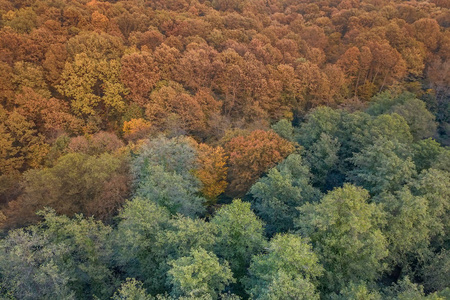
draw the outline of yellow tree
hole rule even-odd
[[[226,178],[227,176],[227,169],[226,163],[227,157],[223,148],[221,147],[212,147],[202,143],[197,146],[198,150],[198,155],[199,167],[195,172],[197,177],[199,178],[203,185],[201,192],[208,201],[210,205],[215,203],[216,198],[225,191],[227,184]]]
[[[121,113],[125,108],[125,102],[123,98],[128,93],[128,89],[120,82],[120,63],[118,60],[94,59],[89,57],[86,53],[76,55],[74,61],[70,63],[66,63],[65,68],[61,77],[61,84],[57,86],[59,92],[70,99],[72,108],[76,115],[87,117],[105,114],[108,116],[115,113]]]

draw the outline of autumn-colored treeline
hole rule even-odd
[[[219,0],[207,1],[65,1],[1,0],[0,9],[0,199],[3,210],[16,214],[31,190],[42,195],[28,200],[39,206],[61,201],[62,190],[77,182],[70,177],[92,182],[92,189],[74,197],[74,203],[61,203],[61,212],[82,212],[94,215],[107,215],[128,197],[131,180],[128,168],[129,153],[139,148],[141,139],[163,133],[168,136],[191,135],[204,167],[196,168],[195,175],[205,183],[203,194],[210,200],[226,190],[228,195],[241,195],[269,167],[291,152],[293,145],[284,145],[269,133],[256,131],[249,135],[249,131],[265,129],[280,119],[301,120],[310,109],[320,105],[345,108],[352,110],[363,108],[375,94],[388,88],[396,92],[411,91],[424,101],[439,123],[436,139],[448,143],[448,98],[450,82],[450,11],[447,1],[282,1]],[[276,144],[276,154],[263,149],[257,163],[242,155],[241,148],[271,147]],[[84,179],[82,171],[98,167],[100,175]],[[226,176],[211,169],[211,161],[227,168]],[[44,182],[51,182],[50,177],[61,182],[47,191]],[[89,204],[79,199],[97,199]]]

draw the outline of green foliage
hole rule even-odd
[[[157,165],[158,166],[149,166],[147,172],[146,176],[148,176],[146,180],[140,182],[135,194],[155,202],[162,206],[167,208],[172,214],[179,213],[192,217],[203,213],[204,209],[203,204],[206,200],[204,198],[197,196],[200,185],[199,181],[194,177],[190,180],[184,179],[180,174],[165,172],[161,166]]]
[[[437,128],[437,124],[435,122],[435,117],[432,113],[427,110],[423,101],[416,99],[411,99],[411,100],[401,105],[397,105],[392,108],[392,112],[398,114],[404,118],[408,124],[410,128],[411,133],[415,140],[419,140],[425,138],[432,137],[435,133]]]
[[[362,139],[365,146],[372,144],[376,140],[381,138],[392,141],[397,141],[401,143],[408,144],[412,142],[413,138],[410,132],[410,129],[406,121],[403,117],[395,113],[390,115],[386,114],[380,115],[374,118],[368,125],[365,132],[363,134]]]
[[[449,172],[433,169],[429,169],[422,172],[417,179],[410,184],[413,193],[426,199],[428,203],[428,212],[432,221],[431,224],[431,230],[430,234],[435,244],[442,246],[446,244],[446,241],[449,241],[450,225],[450,176]]]
[[[282,119],[276,123],[271,126],[271,130],[272,128],[278,135],[287,140],[293,142],[295,137],[294,135],[295,133],[293,125],[292,127],[292,122],[286,119]]]
[[[386,267],[382,260],[388,255],[386,239],[378,227],[385,222],[381,209],[375,204],[368,204],[369,194],[366,190],[346,183],[343,188],[337,188],[323,197],[319,204],[306,204],[299,208],[300,216],[297,221],[297,226],[304,235],[310,237],[315,249],[320,256],[320,260],[326,270],[322,280],[322,289],[337,292],[346,286],[349,282],[366,281],[375,281]]]
[[[406,121],[410,128],[410,132],[416,141],[425,138],[432,136],[436,130],[435,116],[430,112],[427,109],[424,102],[415,98],[415,95],[411,93],[405,93],[395,96],[388,92],[386,92],[378,95],[373,99],[370,106],[367,110],[368,113],[372,115],[379,115],[389,113],[395,113],[403,117]]]
[[[128,278],[120,287],[120,289],[116,292],[112,298],[114,300],[150,300],[154,299],[154,298],[147,294],[146,290],[143,288],[142,283],[134,279]]]
[[[281,232],[285,232],[292,229],[294,225],[293,221],[298,215],[297,207],[307,202],[317,201],[321,193],[310,185],[310,181],[311,175],[307,166],[305,166],[299,154],[291,154],[275,168],[269,170],[267,176],[262,178],[252,186],[250,192],[254,198],[253,205],[256,212],[266,224],[266,232],[270,235]]]
[[[316,278],[322,274],[323,269],[319,263],[317,255],[312,251],[312,247],[299,237],[291,234],[284,234],[282,235],[276,235],[270,242],[266,254],[257,255],[253,257],[249,270],[250,276],[246,283],[247,291],[250,295],[252,299],[319,299],[316,289]]]
[[[139,154],[132,163],[132,169],[135,179],[136,195],[148,199],[165,207],[173,214],[180,213],[192,217],[203,213],[204,209],[203,204],[206,200],[198,195],[202,187],[200,182],[193,174],[194,169],[198,167],[196,150],[191,139],[184,137],[169,139],[160,137],[149,141],[144,145]]]
[[[416,172],[414,163],[408,155],[408,149],[405,145],[398,142],[384,139],[379,139],[372,145],[365,148],[360,153],[355,153],[351,160],[355,167],[349,174],[355,183],[361,185],[373,194],[378,194],[382,192],[392,192],[398,190],[415,176]]]
[[[94,296],[103,297],[110,295],[115,288],[116,280],[109,266],[112,255],[112,251],[107,242],[111,233],[111,228],[91,219],[84,219],[79,215],[73,219],[63,216],[57,216],[51,209],[41,213],[44,219],[40,224],[26,228],[11,231],[6,238],[1,241],[1,252],[0,271],[2,275],[2,286],[13,293],[18,299],[34,299],[38,298],[53,299],[71,299],[90,298]]]
[[[423,140],[419,141],[413,145],[413,160],[416,166],[418,172],[419,172],[425,169],[429,169],[433,164],[437,163],[439,155],[445,150],[439,143],[434,140],[430,138]]]
[[[384,297],[385,299],[394,300],[443,300],[445,299],[440,297],[436,294],[433,294],[426,296],[423,290],[423,286],[411,282],[409,278],[406,277],[394,284],[390,287],[386,289]]]
[[[327,175],[336,168],[336,164],[339,162],[338,152],[340,149],[340,145],[339,141],[335,138],[333,138],[326,134],[322,133],[319,138],[308,150],[305,154],[305,162],[310,168],[313,175],[313,183],[320,187],[324,187],[327,179]]]
[[[221,264],[216,255],[201,248],[192,250],[189,256],[182,257],[176,260],[169,262],[172,268],[168,272],[171,284],[173,286],[172,293],[175,296],[183,296],[196,297],[209,296],[213,299],[216,299],[219,293],[230,283],[235,281],[226,261]]]
[[[266,243],[263,233],[263,222],[257,218],[250,208],[250,203],[243,202],[238,198],[230,204],[224,206],[219,209],[215,216],[211,219],[211,223],[215,225],[217,229],[217,241],[215,251],[217,255],[224,258],[230,263],[230,267],[236,279],[240,279],[245,275],[252,256],[261,252]]]
[[[299,129],[298,140],[299,144],[309,149],[316,141],[320,139],[322,133],[328,134],[330,136],[334,136],[339,129],[339,125],[343,112],[339,110],[335,110],[331,108],[327,107],[319,107],[310,112],[306,117],[306,121],[301,125]]]
[[[441,152],[431,167],[439,170],[443,170],[449,172],[450,172],[450,149],[447,147]]]
[[[168,226],[170,215],[166,209],[148,200],[140,198],[136,198],[131,201],[127,202],[119,215],[120,222],[117,229],[113,242],[114,246],[117,250],[115,259],[117,263],[126,273],[130,277],[136,278],[144,283],[145,287],[152,291],[162,291],[164,288],[164,275],[156,271],[165,258],[160,256],[159,248],[154,247],[158,239],[158,234]]]
[[[427,253],[430,239],[433,222],[433,215],[430,214],[429,203],[424,197],[414,196],[406,186],[393,194],[382,194],[376,199],[377,203],[381,203],[386,213],[387,222],[383,232],[388,240],[388,245],[389,252],[388,261],[391,266],[398,265],[403,268],[403,272],[409,272],[408,268],[411,261],[423,261]]]
[[[439,253],[435,254],[425,266],[423,269],[424,287],[429,291],[441,291],[445,289],[450,289],[450,283],[448,279],[450,277],[450,250],[442,249]]]
[[[369,289],[366,284],[362,283],[356,284],[352,282],[349,286],[345,287],[344,289],[340,291],[339,295],[332,295],[329,299],[338,300],[380,300],[383,298],[378,291]]]

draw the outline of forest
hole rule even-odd
[[[0,299],[227,300],[441,300],[450,299],[450,2],[446,0],[94,0],[0,0]]]

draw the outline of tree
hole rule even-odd
[[[149,291],[154,292],[163,291],[165,284],[163,274],[155,273],[161,263],[165,259],[160,257],[159,248],[154,247],[156,243],[158,234],[167,227],[170,219],[170,213],[163,207],[159,206],[153,202],[142,198],[134,198],[133,200],[126,202],[118,217],[120,221],[112,243],[116,249],[115,260],[120,269],[128,276],[141,280]]]
[[[380,115],[386,113],[394,114],[395,113],[403,117],[408,125],[411,133],[415,141],[431,136],[435,133],[436,129],[435,117],[427,109],[424,102],[416,98],[414,94],[406,92],[398,95],[394,95],[389,92],[385,92],[379,94],[373,98],[370,105],[367,110],[368,113],[374,115]]]
[[[366,284],[362,283],[358,284],[353,283],[349,283],[351,284],[340,291],[339,295],[333,295],[332,294],[331,299],[336,300],[347,300],[345,299],[352,300],[381,300],[382,298],[380,294],[378,291],[369,289]]]
[[[10,203],[6,213],[12,223],[27,223],[36,219],[35,212],[47,206],[53,208],[56,212],[70,216],[81,212],[87,216],[97,215],[105,209],[104,217],[108,217],[125,199],[128,195],[127,178],[122,178],[126,183],[114,181],[114,185],[109,185],[120,169],[122,160],[109,154],[103,154],[98,157],[92,157],[85,154],[71,153],[60,157],[54,166],[49,168],[30,170],[24,174],[24,193],[19,199]],[[117,196],[111,197],[115,192]],[[110,197],[106,197],[108,192]]]
[[[72,220],[65,216],[58,216],[51,210],[40,212],[44,220],[39,224],[27,228],[11,231],[7,237],[1,241],[0,253],[5,259],[1,260],[0,265],[2,276],[2,285],[15,296],[22,299],[46,298],[51,299],[71,299],[101,297],[109,296],[115,288],[115,278],[109,267],[112,251],[107,242],[111,233],[111,228],[98,221],[91,219],[86,219],[79,215]]]
[[[407,145],[412,143],[413,137],[411,134],[410,129],[406,121],[403,117],[395,113],[390,115],[388,114],[383,114],[376,117],[372,119],[372,121],[368,123],[366,128],[360,133],[355,134],[354,140],[357,140],[362,147],[360,149],[372,144],[379,139],[384,139],[389,140],[395,142],[399,142]]]
[[[73,116],[70,112],[69,106],[61,100],[54,98],[49,99],[36,92],[32,89],[28,87],[23,87],[19,94],[18,92],[14,100],[17,107],[17,112],[28,120],[33,122],[38,132],[47,136],[51,136],[51,135],[64,130],[71,131],[76,131],[80,124],[80,120]]]
[[[396,299],[401,300],[410,300],[408,299],[419,300],[425,299],[430,300],[440,300],[444,299],[435,294],[436,293],[425,296],[423,286],[418,284],[414,283],[406,276],[391,286],[387,288],[383,296],[386,299],[392,300]]]
[[[30,88],[34,90],[38,94],[48,99],[51,95],[47,85],[44,78],[44,72],[42,67],[28,62],[21,61],[14,64],[14,69],[13,82],[16,88],[16,91],[20,91],[24,88]]]
[[[429,203],[426,198],[418,196],[414,196],[406,186],[393,194],[385,193],[376,198],[376,202],[381,204],[386,214],[386,222],[383,232],[387,239],[388,243],[389,254],[387,258],[389,265],[400,267],[404,273],[410,272],[413,267],[412,262],[418,261],[422,261],[428,252],[429,243],[432,236],[431,231],[433,223],[433,217],[430,213]]]
[[[402,105],[397,105],[392,108],[392,112],[404,117],[410,128],[410,131],[415,141],[433,136],[435,134],[437,126],[435,122],[435,117],[432,113],[427,110],[423,101],[416,99],[412,99]]]
[[[121,79],[124,84],[130,91],[128,98],[139,105],[143,107],[148,103],[148,97],[150,92],[155,86],[160,79],[159,70],[149,52],[142,52],[140,53],[135,53],[124,55],[121,59]]]
[[[423,269],[424,287],[429,291],[441,291],[450,287],[447,279],[450,275],[450,251],[444,248],[438,253],[434,254],[431,258],[425,265]]]
[[[276,233],[285,232],[294,229],[294,221],[298,216],[297,207],[305,203],[317,201],[320,196],[320,192],[311,186],[310,182],[311,176],[309,169],[303,162],[301,156],[297,154],[291,154],[282,162],[276,167],[269,170],[267,176],[262,178],[251,187],[250,192],[253,197],[253,205],[256,213],[266,224],[266,231],[270,237]]]
[[[59,83],[65,64],[67,57],[67,52],[65,44],[59,43],[50,45],[45,55],[45,59],[42,64],[45,71],[45,76],[47,81],[54,87]]]
[[[419,172],[423,170],[428,169],[435,163],[438,162],[439,155],[444,151],[444,148],[437,142],[431,138],[427,138],[429,139],[419,141],[413,144],[413,160],[417,170]]]
[[[254,256],[249,269],[250,276],[246,284],[247,291],[252,299],[320,299],[316,291],[316,278],[322,275],[323,269],[316,254],[312,251],[312,247],[301,238],[291,234],[278,234],[270,241],[267,253]]]
[[[449,222],[450,218],[450,181],[449,172],[443,170],[430,169],[422,171],[418,178],[410,183],[410,188],[414,195],[422,197],[426,199],[428,203],[428,212],[432,221],[431,224],[431,228],[430,237],[437,248],[441,247],[447,243],[450,230]]]
[[[207,200],[197,195],[202,187],[200,180],[193,175],[198,166],[196,144],[194,140],[186,137],[182,137],[170,139],[162,137],[148,141],[143,147],[137,158],[132,162],[132,172],[135,178],[135,195],[143,197],[165,207],[173,214],[180,213],[192,217],[204,213],[204,208],[203,203]]]
[[[172,267],[168,273],[171,277],[172,293],[175,296],[186,296],[195,297],[210,296],[212,300],[217,298],[219,293],[229,284],[235,281],[226,261],[221,264],[215,254],[201,248],[192,250],[189,256],[180,258],[169,263]]]
[[[375,195],[384,192],[393,192],[400,189],[405,184],[416,174],[415,166],[411,158],[405,145],[395,141],[390,141],[382,138],[375,141],[374,144],[365,148],[360,153],[355,153],[351,160],[356,167],[349,174],[353,181],[357,184],[361,185]]]
[[[122,56],[123,50],[123,43],[120,37],[110,35],[106,33],[100,32],[85,32],[75,36],[71,38],[67,41],[67,51],[71,59],[75,59],[77,55],[83,54],[90,58],[94,60],[113,60],[117,59]]]
[[[152,129],[151,123],[142,118],[133,118],[128,121],[124,121],[123,128],[124,138],[127,140],[132,141],[136,141],[140,139],[144,138],[149,135]]]
[[[417,40],[424,43],[427,48],[432,51],[437,48],[441,37],[440,27],[436,20],[427,18],[423,18],[413,23]]]
[[[308,150],[305,155],[305,162],[307,166],[309,166],[313,175],[312,182],[318,186],[323,188],[326,184],[328,174],[334,170],[339,160],[338,153],[340,149],[340,145],[339,141],[335,138],[333,138],[326,134],[322,133],[319,140],[314,143]]]
[[[36,168],[41,165],[48,151],[49,145],[45,143],[44,136],[36,131],[34,121],[28,120],[16,110],[15,110],[8,114],[1,108],[0,114],[2,114],[3,120],[2,120],[4,139],[8,140],[7,145],[12,142],[11,146],[6,146],[3,156],[12,162],[14,162],[15,168],[21,170],[26,170],[30,168]]]
[[[327,134],[333,138],[338,130],[342,114],[342,111],[333,109],[328,107],[318,107],[313,110],[307,114],[306,119],[299,128],[298,143],[308,149],[318,140],[319,140],[322,133]]]
[[[96,59],[89,57],[85,52],[75,55],[73,62],[67,62],[61,77],[61,82],[57,87],[58,91],[70,100],[72,108],[75,114],[86,117],[89,116],[103,115],[106,117],[122,112],[125,108],[125,103],[123,98],[129,91],[120,81],[120,62],[117,60],[107,60],[103,58]]]
[[[82,153],[94,156],[97,156],[106,153],[114,154],[120,148],[124,147],[124,143],[113,133],[101,131],[89,136],[90,135],[71,138],[68,148],[69,152],[73,152]]]
[[[111,298],[114,300],[154,300],[152,299],[154,298],[147,294],[146,290],[143,288],[142,283],[136,280],[131,278],[127,278],[126,282],[122,283],[119,290],[115,292],[113,297]]]
[[[235,278],[240,281],[245,274],[250,262],[252,256],[260,252],[265,245],[265,239],[263,233],[263,224],[250,209],[250,204],[237,199],[230,204],[221,207],[211,221],[217,227],[217,239],[215,253],[229,262]]]
[[[238,136],[230,140],[224,147],[229,159],[228,164],[229,168],[228,175],[230,184],[229,187],[229,193],[233,195],[243,195],[254,182],[265,172],[283,159],[288,155],[293,152],[294,148],[292,144],[278,136],[275,132],[271,131],[256,130],[245,136]]]
[[[200,102],[198,98],[189,94],[180,84],[171,81],[154,90],[150,96],[149,103],[147,104],[145,113],[150,122],[161,130],[169,132],[167,134],[176,135],[183,134],[188,132],[192,133],[201,132],[206,128],[207,116],[205,113],[207,106]]]
[[[271,129],[275,131],[279,136],[289,141],[293,142],[294,140],[294,127],[292,126],[292,122],[291,122],[286,119],[282,119],[276,123],[271,126]]]
[[[214,61],[217,55],[217,51],[208,46],[201,46],[195,43],[191,43],[180,59],[178,69],[179,81],[183,83],[188,87],[194,90],[197,90],[201,88],[207,88],[211,87],[211,83],[216,71],[218,68],[214,65]]]
[[[155,166],[148,166],[146,173],[147,178],[139,183],[136,191],[136,195],[146,198],[165,207],[173,214],[180,213],[192,217],[202,214],[205,209],[203,205],[205,201],[204,198],[197,196],[201,186],[196,178],[186,179],[180,175],[175,173],[170,173],[164,170],[159,164]]]
[[[311,204],[306,204],[300,207],[300,215],[296,222],[301,233],[310,238],[324,268],[325,272],[321,280],[324,291],[333,292],[338,292],[351,282],[366,281],[375,281],[386,267],[382,261],[388,254],[386,239],[378,227],[385,222],[381,209],[375,204],[368,204],[369,194],[365,189],[348,184],[344,184],[343,188],[337,188],[325,195],[319,203]]]
[[[196,175],[202,183],[203,186],[201,192],[206,199],[208,199],[208,204],[214,204],[218,196],[224,192],[228,184],[226,181],[227,171],[226,162],[227,158],[222,147],[216,147],[214,148],[202,143],[198,145],[198,152],[199,168],[195,171]]]

